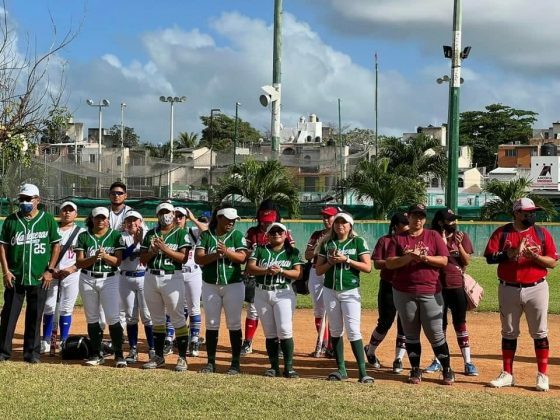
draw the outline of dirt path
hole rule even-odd
[[[477,377],[468,377],[462,374],[463,364],[454,333],[451,332],[449,342],[452,355],[452,366],[456,372],[456,386],[471,390],[485,391],[487,383],[498,375],[501,369],[501,344],[499,315],[495,313],[471,313],[467,316],[474,362],[481,375]],[[314,326],[312,310],[298,309],[294,321],[296,351],[294,367],[303,378],[324,378],[336,368],[334,360],[313,358],[308,355],[314,350],[317,335]],[[536,365],[534,356],[533,341],[528,334],[526,326],[523,323],[514,368],[517,387],[492,392],[523,393],[534,390],[536,374]],[[383,366],[380,370],[367,369],[375,379],[377,384],[406,382],[409,362],[405,359],[405,371],[399,375],[392,374],[390,369],[394,357],[395,327],[393,327],[377,352]],[[560,343],[560,316],[549,316],[549,323],[551,350],[549,373],[551,384],[551,395],[560,396],[560,359],[556,351]],[[252,353],[242,359],[242,373],[261,375],[268,366],[262,331],[260,325],[255,339]],[[229,365],[229,341],[224,321],[222,323],[217,360],[219,373],[225,371]],[[364,311],[362,315],[362,331],[364,343],[368,343],[371,331],[377,320],[377,311]],[[72,330],[72,334],[86,334],[86,324],[82,308],[76,310]],[[345,353],[350,376],[354,381],[357,377],[357,370],[350,347],[346,339]],[[23,313],[17,330],[13,360],[21,360],[21,334],[23,330]],[[198,370],[206,363],[205,352],[201,351],[200,358],[189,358],[189,370]],[[422,367],[428,366],[432,357],[432,350],[423,337]],[[424,383],[438,386],[440,375],[424,375]],[[61,363],[58,357],[43,356],[42,363]],[[142,327],[140,329],[140,351],[146,350]],[[166,357],[170,368],[175,363],[176,355]],[[145,352],[140,355],[140,361],[148,360]],[[141,364],[136,364],[130,368],[138,368]],[[108,361],[107,365],[111,366],[113,361]]]

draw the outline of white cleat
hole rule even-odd
[[[494,380],[493,380],[488,384],[492,387],[496,388],[509,387],[514,386],[515,383],[513,375],[510,374],[504,371],[502,371],[498,377]]]
[[[548,376],[544,374],[539,372],[537,375],[536,384],[536,389],[537,391],[548,392],[549,390],[549,381]]]
[[[49,342],[44,340],[41,340],[40,347],[40,354],[46,354],[50,352],[50,347],[51,347]]]

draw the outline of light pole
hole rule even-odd
[[[174,97],[170,96],[166,97],[164,96],[160,96],[160,101],[170,103],[170,133],[169,137],[170,147],[170,163],[168,173],[168,196],[172,199],[173,195],[172,176],[171,175],[173,159],[173,134],[174,130],[173,126],[174,122],[174,104],[186,101],[186,96],[182,96],[180,97],[176,96]]]
[[[340,177],[339,182],[341,194],[341,204],[344,204],[344,190],[342,184],[343,179],[344,181],[344,167],[343,144],[342,137],[341,114],[341,100],[342,99],[338,98],[338,137],[339,145]]]
[[[214,161],[213,156],[213,133],[214,135],[213,117],[214,113],[218,113],[221,112],[221,109],[216,108],[212,108],[210,114],[210,166],[209,181],[211,187],[213,184],[213,178],[212,180],[213,172],[213,165]]]
[[[98,172],[97,181],[97,194],[98,198],[101,198],[101,169],[102,147],[101,145],[102,141],[102,107],[108,107],[110,104],[109,100],[103,98],[98,104],[94,103],[92,99],[87,99],[86,103],[90,106],[94,107],[98,107],[99,122],[98,133],[98,162],[97,168]]]
[[[124,184],[125,182],[125,167],[124,146],[124,108],[126,108],[127,104],[123,102],[122,101],[120,105],[121,107],[121,160],[121,180]]]
[[[233,150],[233,163],[235,166],[236,162],[236,150],[238,131],[238,109],[241,104],[240,102],[236,102],[235,121],[234,131]]]

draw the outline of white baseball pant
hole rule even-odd
[[[78,271],[70,274],[60,282],[61,291],[60,296],[60,316],[67,316],[72,315],[75,304],[79,291],[79,284],[80,272]],[[47,292],[47,297],[44,310],[44,314],[49,315],[54,314],[56,305],[59,281],[54,279],[51,283]]]
[[[222,307],[225,313],[227,329],[232,331],[241,330],[241,315],[245,292],[245,286],[242,282],[225,285],[216,285],[203,282],[202,289],[202,296],[205,313],[205,325],[207,330],[219,330]]]
[[[144,295],[151,317],[154,326],[162,326],[166,325],[166,311],[170,318],[171,323],[175,329],[182,328],[186,326],[183,303],[184,303],[184,287],[183,274],[180,270],[172,274],[156,275],[147,270],[144,283]]]
[[[199,270],[192,272],[187,272],[183,273],[185,293],[184,307],[188,309],[188,315],[191,316],[201,315],[201,304],[200,306],[202,291],[202,272]]]
[[[332,337],[341,337],[346,329],[349,342],[352,342],[363,338],[360,331],[361,309],[361,298],[359,288],[356,288],[344,291],[337,291],[325,287],[323,290],[324,303],[326,307],[329,329],[330,333]]]
[[[82,271],[80,275],[80,281],[79,286],[84,306],[87,323],[99,323],[101,319],[99,307],[102,307],[105,318],[105,322],[109,325],[113,325],[120,322],[120,307],[119,284],[119,274],[103,278],[94,278]]]
[[[142,321],[143,325],[152,325],[152,321],[144,295],[144,276],[138,277],[131,277],[121,274],[119,286],[121,301],[121,306],[124,310],[126,322],[129,325],[138,324],[139,316]]]
[[[265,338],[270,339],[279,338],[279,340],[293,338],[293,333],[292,321],[293,315],[293,308],[296,300],[296,296],[291,287],[274,291],[263,290],[257,286],[255,296],[255,305],[263,327]]]
[[[312,267],[309,274],[308,286],[310,294],[312,300],[314,316],[316,318],[322,318],[325,313],[325,304],[323,299],[324,279],[324,275],[319,276],[316,273],[315,267]]]

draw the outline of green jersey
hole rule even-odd
[[[241,282],[242,278],[241,273],[241,265],[230,261],[227,257],[223,257],[215,261],[202,267],[202,273],[203,279],[206,283],[224,285]],[[208,230],[201,233],[196,249],[204,249],[207,255],[217,252],[218,241],[222,241],[228,249],[234,251],[247,250],[246,241],[243,234],[239,231],[235,229],[221,236],[219,236]]]
[[[277,266],[287,270],[294,268],[295,266],[304,264],[300,257],[299,250],[293,248],[291,255],[287,254],[285,249],[283,248],[279,251],[275,251],[268,245],[266,246],[258,246],[249,259],[252,260],[256,260],[257,266],[263,268],[267,268],[273,266]],[[280,274],[276,275],[269,275],[255,276],[256,283],[258,284],[270,286],[271,285],[280,285],[292,282]]]
[[[103,236],[97,237],[88,230],[79,234],[75,250],[84,252],[85,259],[94,256],[100,248],[104,248],[105,252],[109,254],[114,255],[117,250],[124,250],[124,242],[121,233],[115,230],[109,228]],[[118,269],[102,260],[98,260],[92,265],[86,268],[87,270],[95,272],[104,273],[114,272]]]
[[[0,242],[5,245],[6,256],[9,269],[16,278],[16,282],[29,286],[36,286],[41,284],[42,275],[48,267],[51,258],[52,244],[60,241],[61,237],[58,231],[58,226],[53,216],[40,210],[32,219],[27,219],[19,212],[9,215],[3,223]]]
[[[185,248],[192,248],[192,244],[189,239],[187,230],[185,229],[175,227],[165,234],[162,233],[159,226],[148,231],[140,248],[146,250],[151,246],[152,241],[157,237],[162,238],[164,243],[170,248],[175,251]],[[172,272],[176,270],[182,270],[182,263],[175,261],[165,254],[160,252],[150,260],[146,266],[150,269],[154,269],[163,270],[168,272]]]
[[[325,274],[324,286],[330,289],[341,291],[353,289],[359,287],[360,283],[359,278],[359,270],[352,268],[347,263],[341,263],[331,266]],[[330,240],[322,243],[319,253],[319,255],[325,258],[334,251],[338,251],[349,258],[355,261],[359,261],[359,256],[363,254],[369,254],[370,252],[366,240],[358,236],[342,241],[336,240]]]

